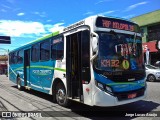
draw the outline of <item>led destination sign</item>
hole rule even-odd
[[[116,29],[130,31],[135,32],[139,32],[138,25],[135,24],[131,22],[123,20],[111,18],[98,17],[96,22],[96,26],[98,27],[107,28]]]

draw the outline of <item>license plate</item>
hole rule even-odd
[[[128,99],[131,99],[136,97],[137,95],[137,93],[133,93],[128,95]]]

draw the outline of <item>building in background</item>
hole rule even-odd
[[[2,51],[0,51],[0,74],[7,74],[8,68],[8,56],[9,50],[2,48],[0,48],[0,50],[4,50]],[[0,44],[11,44],[11,37],[9,36],[0,36]]]
[[[160,10],[158,10],[145,14],[132,18],[131,19],[131,20],[136,22],[137,23],[138,23],[141,28],[143,44],[143,50],[145,54],[147,50],[148,48],[150,52],[150,64],[154,64],[153,65],[158,61],[160,61]],[[147,55],[143,55],[145,56]]]
[[[0,74],[7,74],[7,70],[8,60],[8,56],[6,55],[0,55]]]

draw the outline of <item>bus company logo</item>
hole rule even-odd
[[[35,75],[51,75],[52,73],[52,71],[50,70],[32,70],[32,73]]]
[[[128,79],[128,81],[134,81],[135,79],[136,78],[132,78]]]
[[[103,75],[106,76],[118,75],[122,75],[122,72],[104,72]]]

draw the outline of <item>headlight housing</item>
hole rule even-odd
[[[104,90],[104,85],[98,82],[97,81],[97,86],[102,90]]]
[[[113,95],[113,91],[111,87],[102,83],[98,81],[94,81],[96,82],[96,86],[103,91],[107,92],[108,93]]]
[[[157,72],[155,73],[160,75],[160,72]]]

